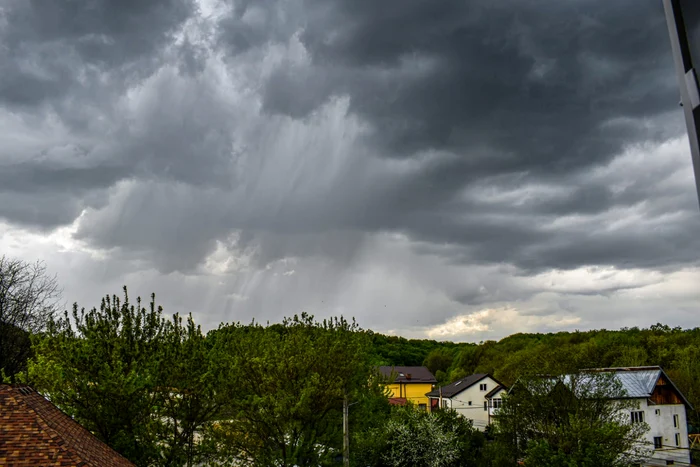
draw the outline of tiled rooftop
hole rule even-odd
[[[97,467],[134,467],[132,463],[105,444],[63,412],[41,395],[29,387],[19,387],[0,384],[0,465],[23,466],[74,466]]]
[[[437,381],[434,376],[427,367],[421,366],[380,366],[378,368],[380,373],[386,377],[390,378],[394,378],[394,383],[436,383]]]

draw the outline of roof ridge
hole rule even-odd
[[[581,369],[578,371],[583,372],[594,372],[617,371],[631,371],[629,372],[638,371],[663,370],[660,365],[645,365],[641,366],[633,366],[611,367],[589,368]]]

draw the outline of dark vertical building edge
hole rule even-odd
[[[680,0],[662,0],[664,7],[674,60],[681,93],[681,102],[683,106],[694,171],[698,201],[700,206],[700,142],[698,138],[700,131],[698,125],[700,118],[700,106],[695,113],[690,100],[690,93],[687,87],[685,76],[688,71],[695,73],[695,67],[693,66],[686,27],[683,17]]]

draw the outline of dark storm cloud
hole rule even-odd
[[[233,56],[243,53],[271,42],[284,42],[304,24],[305,12],[300,11],[302,7],[298,1],[292,0],[283,3],[276,0],[229,0],[225,2],[229,7],[229,14],[219,21],[217,38],[227,53]]]
[[[59,191],[68,195],[77,194],[97,188],[110,186],[128,173],[121,167],[116,168],[107,166],[82,168],[60,167],[51,168],[47,163],[37,164],[20,163],[9,167],[4,167],[0,175],[0,192],[11,191],[21,193],[54,193]]]
[[[472,264],[476,262],[493,263],[505,262],[516,265],[525,272],[536,273],[552,268],[569,269],[590,265],[612,265],[622,268],[647,268],[656,269],[671,265],[676,267],[696,265],[700,258],[700,240],[695,234],[700,228],[700,217],[697,213],[697,201],[688,183],[675,188],[656,187],[659,181],[646,183],[643,166],[637,171],[625,174],[639,180],[621,193],[614,193],[607,187],[592,182],[584,188],[559,188],[558,193],[541,198],[521,199],[514,202],[470,202],[453,209],[417,213],[405,220],[404,224],[413,237],[427,243],[448,244],[454,247],[433,250],[433,254],[444,256],[452,261]],[[629,217],[636,220],[617,226],[616,222]],[[505,191],[514,186],[499,186]],[[672,174],[665,182],[674,180]]]
[[[654,189],[654,175],[640,170],[619,174],[620,180],[630,176],[644,178],[616,194],[606,183],[585,178],[586,171],[607,163],[629,146],[641,142],[660,142],[681,135],[684,129],[677,108],[678,94],[663,11],[658,1],[584,2],[444,2],[439,5],[421,1],[382,2],[343,0],[332,2],[306,2],[307,11],[315,11],[300,37],[312,59],[307,69],[280,68],[269,80],[264,103],[267,110],[297,117],[305,115],[334,94],[350,96],[351,110],[372,123],[377,153],[401,158],[422,157],[425,151],[440,150],[450,153],[409,178],[380,205],[385,210],[384,225],[428,242],[454,243],[463,261],[510,262],[530,271],[552,267],[571,268],[589,264],[614,264],[623,267],[659,267],[665,264],[697,264],[700,242],[690,233],[697,230],[694,195],[664,188]],[[545,185],[555,179],[565,186],[557,196],[531,199],[517,206],[479,203],[460,196],[461,191],[498,174],[522,175],[529,183]],[[670,212],[683,212],[667,225],[632,225],[608,231],[594,225],[552,229],[545,226],[560,216],[603,214],[597,222],[614,223],[616,210],[641,205],[640,214],[652,220]],[[495,183],[492,187],[507,191],[510,187]]]
[[[369,233],[400,232],[421,243],[423,250],[454,263],[512,264],[528,272],[602,264],[650,268],[698,263],[700,244],[689,232],[695,230],[693,194],[666,185],[655,187],[653,177],[672,177],[665,167],[655,167],[650,180],[642,167],[602,179],[593,174],[632,144],[661,142],[682,134],[683,126],[663,12],[657,0],[459,2],[339,0],[231,1],[223,18],[199,16],[192,1],[37,2],[16,0],[0,10],[0,104],[9,113],[59,119],[65,133],[59,143],[74,142],[80,154],[43,161],[41,143],[25,154],[0,147],[0,193],[18,204],[0,209],[3,218],[45,226],[69,223],[86,207],[76,237],[101,248],[147,253],[161,271],[191,270],[234,232],[240,237],[229,248],[256,251],[257,266],[290,256],[332,258],[348,264]],[[20,216],[31,192],[47,208]],[[194,35],[174,40],[190,18],[197,24]],[[624,212],[640,221],[606,230]],[[612,186],[629,175],[638,179],[621,189]],[[590,222],[555,222],[573,216],[590,218]]]
[[[661,4],[655,1],[585,2],[442,2],[439,6],[425,1],[400,1],[380,2],[347,0],[332,2],[307,2],[308,11],[320,10],[326,15],[310,20],[300,38],[311,54],[316,82],[329,74],[337,92],[351,94],[352,109],[375,123],[378,141],[388,146],[394,155],[405,157],[420,149],[437,148],[452,150],[464,157],[474,159],[470,149],[485,146],[504,156],[495,161],[487,155],[477,161],[492,172],[527,170],[563,172],[609,159],[631,139],[650,136],[641,132],[635,119],[646,118],[674,108],[678,97]],[[288,96],[278,75],[272,96],[267,101],[268,108],[293,114],[310,109],[308,91],[303,93],[292,75],[287,81]],[[426,70],[402,79],[401,69],[423,66]],[[630,120],[614,126],[602,126],[607,120],[623,117]],[[384,70],[395,71],[396,80],[384,79]],[[290,104],[296,97],[299,110]],[[666,139],[667,133],[653,136]],[[321,86],[320,93],[330,92]]]
[[[523,171],[564,173],[607,161],[629,143],[640,139],[661,141],[682,131],[679,126],[650,129],[639,122],[674,108],[678,96],[659,2],[582,2],[578,3],[520,2],[490,6],[482,2],[444,2],[438,8],[428,2],[347,2],[323,2],[322,15],[309,22],[301,38],[311,53],[313,65],[309,70],[282,69],[271,77],[265,97],[265,108],[298,117],[312,110],[331,93],[350,94],[352,109],[375,123],[377,142],[389,148],[392,155],[406,157],[421,149],[448,149],[458,156],[420,174],[405,187],[411,194],[400,208],[443,201],[468,182],[496,173]],[[604,196],[598,193],[580,199],[592,209],[606,209]],[[403,77],[401,68],[422,65],[430,71]],[[595,207],[590,196],[599,197]]]
[[[153,75],[165,65],[173,65],[184,76],[195,78],[208,51],[200,44],[193,44],[187,36],[179,47],[174,46],[175,36],[197,10],[193,0],[54,2],[10,0],[0,7],[0,106],[13,126],[5,125],[5,139],[0,150],[0,193],[21,202],[21,193],[43,193],[45,217],[19,214],[23,209],[34,212],[35,206],[12,205],[0,208],[0,217],[45,228],[72,222],[85,206],[98,207],[88,193],[109,188],[118,181],[135,177],[149,180],[159,178],[196,184],[229,183],[217,160],[230,154],[231,139],[221,130],[230,123],[210,103],[217,98],[206,84],[193,91],[184,88],[175,71]],[[145,105],[133,106],[127,92],[137,91],[150,79],[155,89]]]
[[[0,49],[0,100],[8,104],[30,106],[38,104],[48,99],[61,97],[64,93],[84,84],[79,82],[93,76],[96,70],[110,70],[139,62],[140,64],[122,72],[131,77],[143,75],[145,62],[152,61],[154,52],[167,41],[180,24],[192,14],[194,6],[192,0],[103,0],[88,2],[73,0],[57,2],[44,2],[40,0],[9,0],[0,9],[0,41],[3,45]]]

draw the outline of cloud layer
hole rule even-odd
[[[0,137],[0,245],[10,254],[44,258],[66,285],[67,299],[91,302],[126,282],[145,294],[156,291],[173,311],[194,312],[202,322],[278,318],[297,312],[356,315],[364,326],[403,334],[474,340],[525,330],[608,327],[666,320],[686,326],[698,292],[681,290],[700,276],[700,221],[663,11],[657,1],[498,2],[454,2],[334,0],[240,1],[67,2],[46,7],[42,2],[9,0],[0,7]]]

